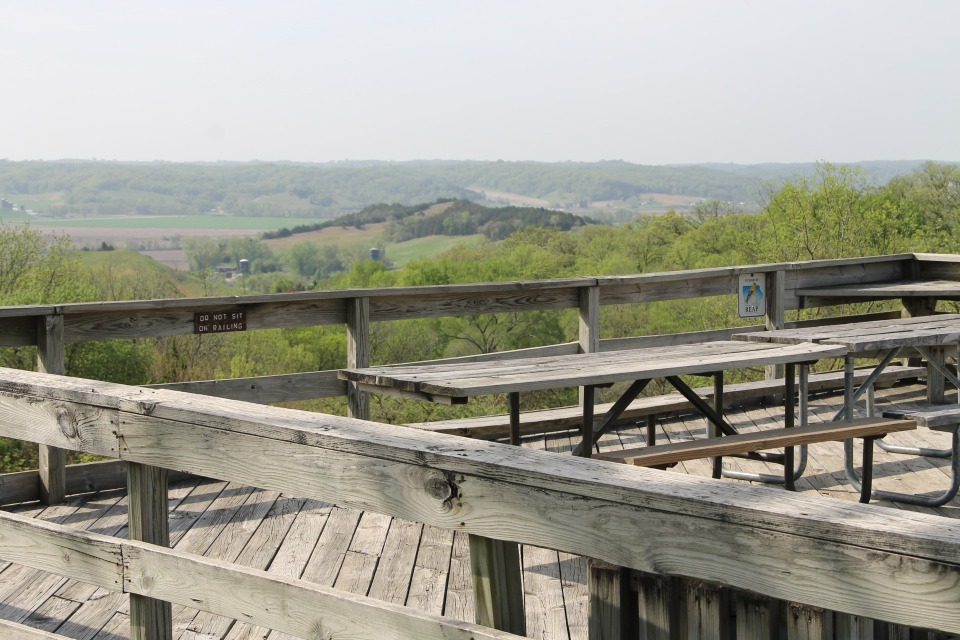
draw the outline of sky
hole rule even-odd
[[[133,161],[199,161],[490,160],[550,162],[620,160],[643,164],[913,160],[960,161],[960,3],[955,0],[583,0],[257,0],[74,1],[4,0],[0,29],[0,158],[15,160],[91,159]]]

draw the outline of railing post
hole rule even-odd
[[[347,348],[347,368],[357,368],[370,366],[370,340],[369,325],[370,309],[368,297],[350,298],[346,302]],[[359,391],[357,383],[347,382],[348,416],[365,420],[370,418],[369,393]]]
[[[773,330],[783,329],[785,325],[785,270],[765,273],[766,287],[766,313],[764,317],[765,326],[768,331]],[[784,365],[766,365],[765,370],[765,380],[782,379],[785,374]]]
[[[37,368],[38,372],[61,375],[65,373],[65,347],[63,314],[55,314],[38,318],[37,344]],[[60,503],[65,500],[66,491],[65,468],[65,451],[60,448],[39,444],[38,459],[41,501],[48,505]]]
[[[130,462],[128,466],[128,537],[132,540],[137,540],[165,547],[169,547],[169,534],[167,476],[167,469]],[[170,640],[172,636],[172,608],[170,603],[136,594],[130,594],[130,640]]]
[[[476,622],[485,626],[520,635],[526,635],[522,579],[522,569],[518,543],[510,541],[503,541],[470,534],[469,539],[470,554],[476,612]]]
[[[600,287],[595,285],[590,287],[584,287],[579,290],[579,331],[578,340],[581,353],[595,353],[600,351]],[[595,401],[593,390],[588,391],[584,387],[580,387],[579,394],[580,404],[582,408],[588,397],[591,402]]]
[[[631,583],[634,572],[629,569],[591,558],[587,560],[589,602],[588,623],[588,640],[618,640],[622,638],[635,638],[638,634],[638,624],[640,617],[637,592]]]

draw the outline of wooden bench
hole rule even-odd
[[[504,437],[509,434],[509,415],[495,415],[406,424],[413,428],[462,436],[489,439]],[[581,407],[573,406],[550,409],[521,412],[520,417],[521,434],[531,434],[580,429],[583,414]],[[629,424],[637,422],[640,418],[691,409],[692,405],[679,393],[639,398],[630,404],[616,424]],[[731,384],[724,387],[724,406],[730,406],[743,401],[767,396],[783,390],[783,380],[764,380],[754,382]],[[831,371],[809,375],[809,389],[810,393],[836,390],[843,387],[843,371]],[[889,385],[904,379],[919,378],[926,375],[926,369],[922,367],[888,366],[880,376],[878,383]],[[713,395],[712,386],[693,389],[710,402]],[[855,374],[855,384],[860,384],[868,376],[869,370],[858,370]],[[612,406],[608,403],[596,405],[595,414],[600,416]]]
[[[883,417],[914,420],[918,426],[938,431],[951,433],[951,447],[947,449],[933,449],[901,446],[878,442],[878,446],[889,452],[901,454],[951,459],[951,481],[946,491],[937,496],[919,496],[878,491],[874,491],[874,496],[929,507],[939,507],[954,499],[960,489],[960,405],[927,405],[911,408],[886,409],[882,413]]]
[[[863,450],[863,473],[861,502],[868,502],[871,495],[872,463],[872,440],[893,432],[916,429],[916,421],[908,419],[880,418],[873,417],[786,428],[772,429],[729,436],[604,452],[593,456],[597,459],[649,467],[666,467],[683,461],[728,455],[741,455],[774,448],[786,448],[819,442],[848,440],[854,438],[862,438],[866,441]],[[784,482],[788,489],[794,487],[792,455],[788,455],[784,465]]]

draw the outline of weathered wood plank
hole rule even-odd
[[[37,344],[37,330],[36,319],[33,317],[8,317],[0,315],[0,347],[16,347],[29,346]],[[0,308],[0,314],[3,314],[6,309]],[[39,309],[35,313],[40,314],[43,312]]]
[[[130,539],[162,546],[170,546],[168,514],[167,469],[132,463],[128,463],[128,482],[129,514],[128,535]],[[130,604],[131,640],[168,640],[172,635],[172,616],[170,603],[136,594],[130,594]]]
[[[370,309],[371,322],[424,318],[449,317],[480,314],[537,310],[553,310],[577,308],[579,301],[578,288],[595,284],[595,279],[584,279],[575,286],[566,285],[562,288],[542,287],[535,284],[526,287],[516,286],[514,290],[481,292],[461,294],[439,290],[430,294],[414,295],[395,288],[391,296],[371,298]]]
[[[697,581],[683,579],[678,581],[681,589],[685,589],[686,615],[686,637],[692,640],[729,640],[730,636],[728,590],[718,585]]]
[[[375,599],[405,605],[410,587],[411,576],[414,570],[419,541],[423,527],[419,523],[393,518],[384,544],[382,553],[368,595]]]
[[[38,372],[62,375],[65,371],[64,319],[62,315],[54,314],[37,319],[37,368]],[[45,442],[40,442],[38,453],[38,468],[40,483],[41,501],[48,505],[62,502],[66,497],[65,460],[65,450],[56,446],[51,446]],[[63,420],[59,420],[62,430],[68,430],[69,426],[63,424]]]
[[[440,599],[444,615],[458,619],[471,619],[475,614],[475,601],[473,595],[473,588],[472,573],[470,565],[469,536],[462,532],[455,532],[451,537],[451,551],[449,557],[449,572],[446,591]],[[416,602],[408,598],[408,606],[413,606],[419,609]],[[436,532],[440,529],[431,528]]]
[[[332,587],[337,579],[352,538],[360,519],[362,512],[356,509],[335,507],[330,514],[320,535],[313,553],[302,574],[303,579],[319,585]]]
[[[251,497],[237,513],[230,525],[204,556],[266,571],[285,534],[304,501],[300,499],[284,499],[276,492],[259,491],[252,493]],[[179,607],[180,611],[174,618],[174,631],[194,631],[218,638],[223,637],[233,624],[232,619],[207,612],[199,612],[187,607]]]
[[[366,511],[361,517],[345,555],[341,568],[333,585],[337,589],[361,595],[368,595],[390,526],[391,517]]]
[[[621,638],[634,638],[638,633],[638,624],[643,625],[637,605],[637,595],[631,585],[631,570],[593,559],[588,559],[587,564],[589,599],[589,623],[588,640],[613,640]]]
[[[810,287],[795,290],[797,295],[810,297],[812,302],[822,300],[829,304],[835,298],[879,300],[877,299],[897,299],[911,297],[928,297],[942,299],[954,299],[960,297],[960,281],[950,280],[909,280],[902,281]]]
[[[338,379],[336,370],[292,374],[190,382],[146,385],[147,388],[165,389],[239,400],[261,404],[267,404],[328,397],[338,397],[346,394],[346,384]]]
[[[6,560],[21,565],[119,590],[123,580],[123,565],[119,545],[113,538],[89,533],[66,526],[37,520],[6,512],[0,512],[0,555]]]
[[[734,593],[735,603],[735,637],[739,640],[779,640],[780,603],[764,596],[742,592]]]
[[[129,597],[116,590],[101,588],[94,585],[79,582],[66,585],[57,595],[82,602],[81,607],[57,631],[61,635],[79,640],[90,640],[102,633],[102,629],[112,623],[119,609],[129,609]],[[171,540],[175,543],[196,521],[203,510],[214,497],[205,491],[212,486],[223,486],[219,483],[210,483],[198,486],[197,482],[186,482],[172,489],[169,494],[170,504],[174,507],[171,529]],[[119,502],[120,513],[107,513],[108,521],[122,518],[124,524],[115,529],[113,524],[99,533],[124,537],[126,517],[126,497]],[[123,612],[123,636],[129,636],[129,616]]]
[[[27,626],[3,620],[0,620],[0,635],[7,640],[63,640],[63,636]]]
[[[254,303],[249,298],[240,303],[236,297],[225,303],[218,303],[215,298],[205,302],[201,299],[180,302],[178,306],[165,305],[160,308],[126,306],[120,311],[117,306],[104,304],[90,308],[64,306],[65,318],[65,337],[68,342],[108,339],[168,336],[194,333],[194,314],[202,310],[224,312],[245,311],[247,315],[247,330],[338,324],[342,324],[345,318],[342,299],[325,299],[318,296],[315,300],[275,301],[271,304]]]
[[[476,621],[482,625],[526,636],[526,627],[519,546],[516,542],[497,540],[471,534],[469,541],[474,595],[476,606]]]
[[[351,368],[361,368],[369,365],[370,357],[370,298],[357,298],[347,302],[346,313],[347,335],[347,366]],[[360,390],[359,386],[354,382],[347,382],[347,397],[348,415],[353,418],[370,419],[370,405],[368,393]]]
[[[67,579],[58,575],[22,566],[15,566],[4,572],[2,582],[8,593],[4,593],[0,610],[0,618],[24,624],[32,612],[40,608],[67,583]],[[90,517],[90,510],[96,513],[101,509],[110,513],[115,512],[121,497],[120,492],[113,492],[75,508],[79,501],[70,500],[71,504],[64,504],[45,510],[41,517],[55,523],[85,530],[96,530],[100,534],[111,535],[117,530],[110,527],[110,516],[102,517]],[[108,530],[102,530],[105,525]]]
[[[839,357],[847,353],[843,349],[811,344],[766,345],[769,349],[744,349],[737,346],[747,344],[757,345],[766,343],[754,342],[723,341],[714,343],[588,354],[495,363],[473,363],[464,365],[406,366],[392,366],[340,371],[342,379],[434,395],[454,397],[548,389],[560,386],[600,385],[622,381],[677,375],[711,374],[715,371],[781,363],[815,361],[822,358]]]
[[[787,637],[793,640],[833,640],[833,617],[832,612],[816,607],[812,607],[789,602],[787,618]]]
[[[3,512],[0,516],[4,556],[14,555],[17,562],[107,587],[257,623],[302,637],[347,633],[352,637],[376,639],[389,638],[513,638],[517,637],[467,623],[453,621],[307,583],[272,576],[263,572],[183,552],[132,541],[127,542]]]
[[[466,534],[456,541],[453,531],[425,525],[422,531],[407,598],[406,606],[422,611],[467,620],[474,619],[475,611],[468,541]],[[454,605],[450,601],[450,594],[454,594],[457,601]]]
[[[45,402],[33,397],[0,392],[0,436],[23,439],[62,449],[87,452],[108,457],[117,457],[115,427],[116,413],[98,407],[66,402]]]
[[[343,635],[374,640],[398,638],[420,639],[477,638],[514,638],[518,637],[465,622],[458,622],[318,585],[275,576],[256,570],[166,549],[131,544],[124,545],[125,587],[131,591],[217,614],[252,622],[300,637],[338,637]]]

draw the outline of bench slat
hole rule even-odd
[[[893,432],[916,429],[916,421],[887,418],[861,418],[852,420],[801,426],[790,429],[774,429],[721,437],[595,454],[593,458],[642,466],[656,466],[709,457],[741,454],[769,449],[828,441],[844,440],[857,437],[877,437]]]

